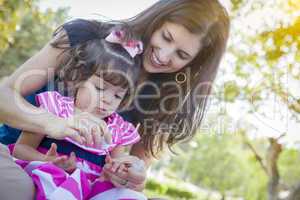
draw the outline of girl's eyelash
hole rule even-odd
[[[123,98],[119,95],[115,95],[116,98],[121,99]]]
[[[167,37],[165,33],[162,33],[162,37],[165,38],[163,39],[169,42],[171,42],[171,39]]]
[[[104,89],[105,88],[96,87],[96,90],[103,91]]]

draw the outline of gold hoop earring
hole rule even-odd
[[[187,78],[187,75],[183,72],[179,72],[177,73],[176,73],[175,77],[175,81],[179,84],[181,84],[185,82],[186,82]]]

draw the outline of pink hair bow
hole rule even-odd
[[[124,41],[124,39],[125,33],[122,31],[116,31],[114,30],[104,39],[109,42],[118,44],[122,45],[122,46],[130,55],[133,59],[137,54],[141,54],[143,51],[143,44],[141,41],[137,40],[132,40]]]

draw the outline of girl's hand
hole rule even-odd
[[[97,147],[101,147],[101,141],[105,140],[106,143],[111,144],[112,139],[109,131],[105,122],[101,119],[95,117],[89,113],[85,112],[80,112],[76,114],[71,118],[65,119],[55,117],[46,123],[45,124],[45,134],[52,138],[59,139],[63,139],[66,137],[72,138],[72,139],[80,144],[84,144],[88,146]]]
[[[69,157],[65,155],[63,156],[59,156],[57,152],[57,145],[54,143],[52,143],[50,148],[47,152],[45,156],[45,157],[44,161],[48,161],[51,162],[57,166],[63,169],[68,172],[71,172],[75,170],[76,168],[76,157],[74,152],[71,152],[70,156]]]
[[[104,173],[107,178],[117,187],[127,188],[138,191],[142,191],[143,190],[145,186],[146,176],[146,167],[144,166],[144,162],[138,158],[134,156],[124,156],[120,157],[111,159],[111,162],[105,164],[103,170]]]

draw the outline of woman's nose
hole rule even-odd
[[[163,63],[165,65],[167,65],[170,61],[172,56],[173,50],[171,49],[161,49],[161,51],[159,53],[159,61]]]

